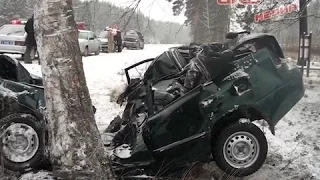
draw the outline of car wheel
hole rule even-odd
[[[4,166],[8,169],[22,172],[26,171],[31,168],[35,168],[40,167],[43,162],[44,158],[45,146],[45,141],[44,137],[45,129],[42,123],[38,121],[35,117],[29,114],[14,114],[6,117],[0,120],[0,123],[3,135],[2,137],[3,149],[3,154]]]
[[[144,44],[143,42],[141,49],[144,49]]]
[[[85,58],[86,57],[89,55],[89,51],[88,47],[85,47],[84,54]]]
[[[255,172],[260,169],[264,162],[266,158],[268,146],[266,138],[263,132],[255,125],[251,123],[238,123],[227,127],[228,128],[223,129],[217,139],[217,142],[212,142],[216,144],[213,149],[213,156],[217,165],[225,172],[231,175],[240,177],[247,176]]]
[[[95,53],[95,55],[99,55],[100,54],[101,48],[99,46],[98,49]]]

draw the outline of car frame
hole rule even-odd
[[[164,74],[158,79],[152,79],[148,74],[156,69],[156,60],[151,64],[143,77],[138,80],[132,80],[128,78],[129,85],[125,93],[120,96],[119,103],[124,102],[125,97],[129,98],[126,109],[130,112],[126,119],[116,118],[121,124],[122,129],[116,128],[116,123],[111,122],[105,135],[110,140],[106,143],[113,152],[111,156],[114,162],[113,166],[118,174],[128,173],[128,176],[135,176],[138,169],[150,175],[156,175],[159,166],[164,166],[168,167],[160,173],[169,174],[190,163],[198,162],[207,163],[213,159],[222,170],[233,176],[247,176],[258,170],[264,162],[267,154],[268,145],[265,135],[258,126],[252,123],[261,120],[265,120],[271,132],[275,134],[274,128],[279,121],[304,95],[303,79],[298,67],[289,65],[282,61],[283,53],[275,38],[267,34],[251,34],[240,37],[239,33],[232,41],[227,49],[231,49],[234,53],[233,59],[228,63],[231,67],[223,78],[207,81],[186,92],[181,85],[174,88],[174,83],[179,84],[179,79],[184,76],[184,68],[168,75]],[[247,51],[246,43],[258,43],[256,51]],[[127,150],[131,152],[130,156],[122,157],[117,152]],[[155,99],[165,99],[169,101],[160,105],[156,103]],[[201,63],[201,57],[198,53],[194,59]],[[209,72],[213,70],[212,69],[202,69]],[[243,157],[237,153],[244,153]],[[218,45],[226,45],[225,42]]]

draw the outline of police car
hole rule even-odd
[[[16,19],[11,21],[11,24],[6,24],[1,27],[0,28],[0,54],[6,53],[15,54],[19,54],[23,55],[24,54],[26,49],[25,44],[26,33],[24,29],[25,24],[28,20],[20,20]]]

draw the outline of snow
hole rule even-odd
[[[44,171],[40,171],[36,173],[31,172],[23,175],[18,179],[20,180],[54,180],[54,179],[49,172]]]
[[[122,159],[126,159],[131,157],[131,153],[132,151],[130,150],[130,146],[126,144],[124,144],[118,147],[114,150],[114,154],[115,156],[120,158]]]
[[[264,166],[254,174],[245,178],[246,180],[267,179],[320,179],[320,108],[320,72],[312,71],[309,78],[304,78],[306,89],[305,95],[301,101],[277,124],[275,131],[275,136],[271,134],[267,127],[262,127],[266,134],[269,146],[268,155]],[[108,126],[109,122],[121,112],[123,107],[119,107],[113,100],[122,90],[126,83],[126,79],[123,72],[124,68],[139,61],[159,55],[165,50],[175,45],[146,45],[144,50],[125,50],[121,53],[105,54],[103,53],[98,56],[91,56],[83,58],[84,69],[88,86],[93,104],[97,109],[96,116],[95,114],[97,124],[101,133]],[[219,172],[213,162],[204,166],[203,168],[213,173],[204,173],[200,179],[212,179],[212,176],[217,179],[215,175]],[[42,76],[39,64],[25,64],[24,66],[35,75]],[[312,63],[312,67],[320,67],[320,63]],[[129,154],[119,154],[124,158]],[[103,137],[108,139],[111,137]],[[220,173],[220,176],[224,173]],[[129,153],[129,151],[124,152]]]
[[[12,91],[12,90],[5,88],[1,83],[0,86],[0,92],[3,97],[8,97],[12,98],[17,99],[19,95],[28,94],[29,92],[25,90],[25,91],[19,92],[17,93]]]

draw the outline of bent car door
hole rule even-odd
[[[175,159],[180,155],[189,158],[201,158],[199,157],[190,156],[190,154],[199,154],[199,146],[201,150],[205,149],[209,149],[210,143],[207,137],[205,120],[202,116],[199,103],[203,89],[199,85],[198,87],[192,90],[182,97],[179,98],[170,104],[153,116],[148,119],[146,127],[149,133],[145,137],[145,141],[156,156],[164,158]]]

